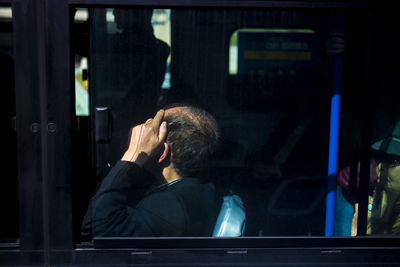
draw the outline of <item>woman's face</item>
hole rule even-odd
[[[390,167],[388,169],[388,187],[393,190],[399,192],[400,192],[400,165],[396,165],[398,166]]]
[[[386,187],[391,190],[398,192],[400,192],[400,162],[398,161],[392,161],[388,162],[383,162],[377,165],[377,174],[379,179],[381,180],[385,180],[385,178],[387,178],[387,185]],[[381,177],[386,173],[387,177]],[[388,171],[384,171],[385,168]]]

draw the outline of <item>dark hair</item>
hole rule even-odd
[[[206,111],[200,108],[188,105],[174,104],[164,108],[167,109],[177,107],[177,110],[165,116],[164,119],[168,124],[168,134],[165,142],[169,145],[172,152],[172,156],[171,160],[174,168],[179,175],[184,176],[189,176],[194,175],[198,172],[203,169],[208,158],[215,152],[219,138],[219,131],[217,123],[213,116]]]

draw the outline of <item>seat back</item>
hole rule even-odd
[[[228,195],[223,197],[224,198],[214,229],[213,233],[213,237],[236,237],[243,236],[245,228],[246,218],[245,211],[243,203],[241,199],[238,195]]]

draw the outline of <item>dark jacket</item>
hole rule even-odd
[[[148,237],[159,236],[211,236],[221,203],[212,184],[202,184],[198,179],[186,177],[172,183],[155,186],[150,186],[148,176],[145,171],[134,163],[119,161],[103,181],[97,193],[92,200],[91,206],[93,237],[104,236],[124,237],[135,236],[144,236]]]

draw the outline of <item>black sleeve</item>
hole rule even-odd
[[[135,197],[131,195],[137,193],[137,188],[143,187],[143,181],[140,181],[142,175],[145,175],[145,171],[134,163],[119,161],[106,177],[103,181],[97,193],[92,200],[92,218],[93,236],[112,236],[116,237],[125,236],[155,236],[178,235],[175,229],[182,229],[184,226],[184,217],[179,207],[181,204],[174,194],[167,191],[155,193],[144,197],[140,203],[129,201]]]

